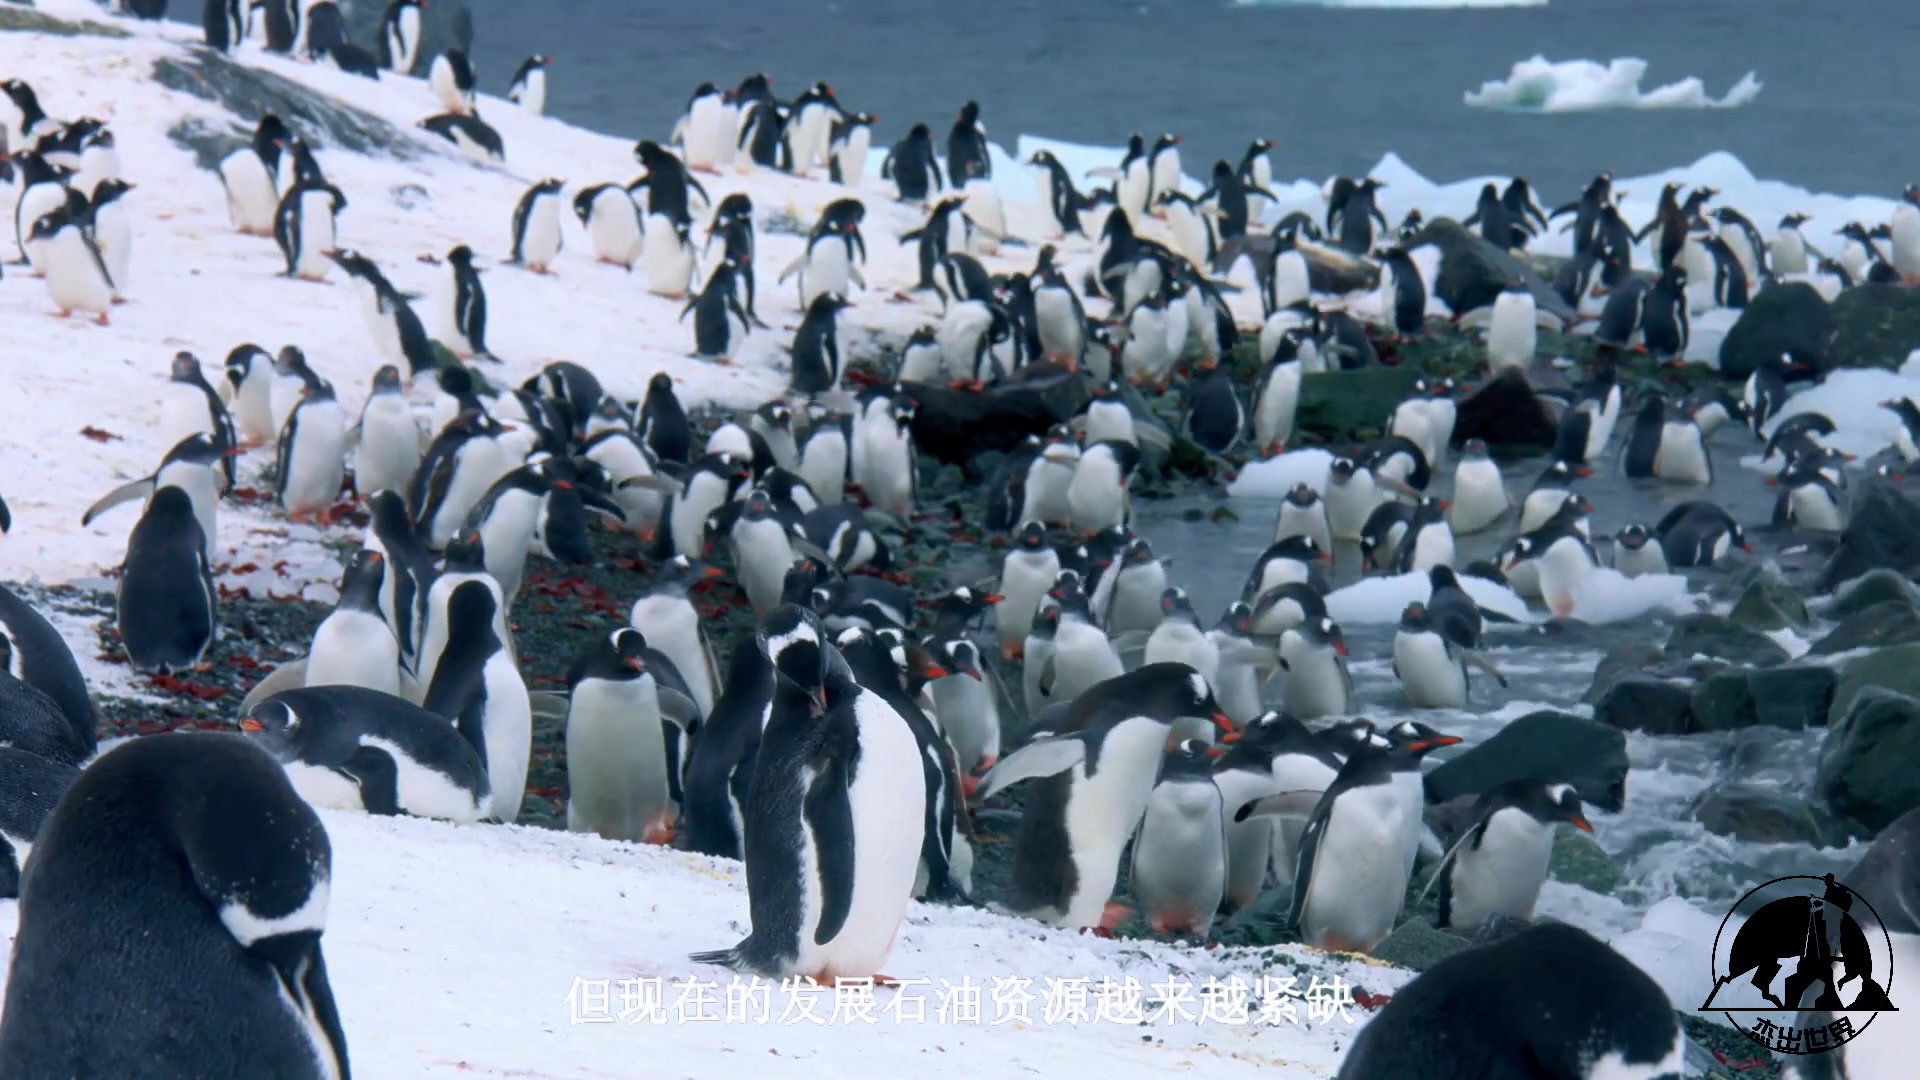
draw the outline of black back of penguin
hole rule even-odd
[[[10,1076],[197,1076],[348,1077],[347,1044],[329,985],[321,943],[330,875],[330,846],[324,827],[269,756],[231,734],[180,733],[133,739],[83,772],[43,827],[23,893],[0,1037],[0,1073]],[[128,935],[130,924],[149,931]]]
[[[214,593],[201,530],[188,493],[179,487],[157,488],[131,535],[119,587],[116,624],[134,670],[170,672],[196,664],[213,637],[215,616]]]
[[[1615,1055],[1633,1071],[1621,1073],[1656,1080],[1681,1080],[1684,1044],[1671,1005],[1657,983],[1611,948],[1579,928],[1549,921],[1496,943],[1459,953],[1431,967],[1400,990],[1356,1036],[1338,1073],[1338,1080],[1381,1080],[1403,1076],[1430,1080],[1479,1080],[1483,1078],[1590,1077],[1593,1063]]]
[[[97,743],[97,721],[86,684],[71,651],[57,630],[33,607],[4,586],[0,586],[0,634],[4,634],[11,658],[3,665],[19,679],[46,694],[64,714],[84,744],[89,756]]]
[[[732,806],[747,806],[760,738],[772,700],[775,680],[774,667],[752,638],[744,638],[735,645],[724,675],[722,690],[692,746],[685,766],[683,803],[676,846],[698,853],[737,859],[742,857],[743,841]]]

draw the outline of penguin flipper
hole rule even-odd
[[[1049,656],[1044,664],[1037,684],[1041,694],[1045,696],[1051,696],[1053,687],[1057,680],[1057,667],[1054,657]]]
[[[564,724],[570,708],[570,696],[564,692],[545,690],[535,690],[528,693],[529,704],[535,717],[556,720]]]
[[[980,783],[974,802],[978,804],[1007,787],[1024,780],[1052,776],[1072,768],[1085,760],[1087,745],[1076,733],[1039,738],[999,762]]]
[[[1164,452],[1171,452],[1173,445],[1173,439],[1168,433],[1155,424],[1144,422],[1136,422],[1135,427],[1135,435],[1137,441],[1151,444],[1158,449]]]
[[[150,495],[154,487],[155,477],[150,476],[121,485],[100,498],[84,512],[81,524],[87,526],[102,513],[124,503]]]
[[[1477,609],[1482,619],[1487,622],[1518,625],[1519,620],[1500,612],[1494,611],[1482,607]]]
[[[1433,889],[1450,871],[1451,865],[1460,849],[1474,839],[1481,831],[1485,823],[1484,816],[1479,823],[1464,831],[1462,835],[1442,856],[1421,892],[1408,907],[1415,908],[1422,904]]]
[[[787,265],[781,272],[777,279],[775,284],[782,284],[802,268],[806,261],[807,256],[804,252]]]
[[[863,276],[857,267],[850,264],[847,270],[850,280],[864,289],[867,288],[867,284]]]
[[[1481,670],[1495,679],[1503,689],[1510,687],[1508,681],[1492,660],[1480,651],[1456,646],[1452,647],[1466,663]]]
[[[1323,790],[1300,789],[1262,797],[1242,805],[1234,812],[1233,821],[1237,823],[1244,822],[1254,817],[1270,816],[1306,820],[1313,815],[1324,794]]]
[[[239,711],[243,715],[259,702],[285,691],[304,687],[308,658],[304,656],[279,665],[253,687],[242,702]]]
[[[1465,330],[1486,328],[1490,323],[1492,318],[1492,308],[1488,305],[1457,314],[1454,322],[1458,328]]]
[[[688,695],[670,687],[655,685],[661,717],[671,722],[684,731],[690,731],[696,728],[703,718],[696,702]]]
[[[833,940],[844,927],[851,907],[856,870],[852,807],[848,795],[848,779],[844,760],[833,760],[816,776],[805,797],[802,809],[815,849],[818,883],[821,893],[821,910],[814,934],[815,945],[823,945]]]
[[[335,772],[353,781],[359,788],[362,805],[367,813],[376,815],[397,816],[405,813],[398,802],[396,765],[389,752],[363,742],[345,764],[332,768]]]

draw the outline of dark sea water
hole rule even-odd
[[[1920,175],[1920,99],[1914,77],[1920,6],[1907,0],[1554,0],[1546,7],[1430,10],[1228,4],[1225,0],[596,0],[468,0],[476,25],[475,57],[483,87],[496,93],[530,51],[553,55],[548,111],[570,121],[637,138],[667,134],[694,86],[706,79],[726,87],[756,69],[768,72],[784,96],[819,78],[832,83],[846,107],[882,114],[875,146],[886,146],[919,120],[941,132],[967,98],[979,99],[990,135],[1010,149],[1020,133],[1099,145],[1123,145],[1130,131],[1182,133],[1188,171],[1200,176],[1215,157],[1237,158],[1254,136],[1276,139],[1275,176],[1288,179],[1362,172],[1390,150],[1435,182],[1488,174],[1529,175],[1545,199],[1565,200],[1598,169],[1629,176],[1685,165],[1714,150],[1730,151],[1758,176],[1837,193],[1893,195]],[[1765,85],[1757,100],[1739,109],[1625,110],[1543,116],[1468,108],[1461,97],[1537,53],[1556,60],[1638,57],[1650,62],[1643,89],[1696,75],[1716,98],[1751,69]]]

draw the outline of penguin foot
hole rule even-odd
[[[1003,657],[1010,662],[1018,662],[1022,658],[1024,651],[1024,643],[1020,641],[1009,641],[1002,643],[1001,650]]]
[[[110,325],[108,313],[105,311],[101,311],[96,316],[94,320],[97,325],[105,327]]]
[[[114,305],[122,305],[128,302],[124,296],[114,295],[111,299],[110,303]]]
[[[56,309],[54,313],[54,317],[62,319],[70,318],[72,313],[70,309]]]
[[[670,846],[675,838],[677,831],[672,825],[664,823],[657,823],[648,827],[642,837],[643,843],[665,846]]]
[[[878,973],[874,973],[871,977],[871,981],[875,987],[889,987],[896,988],[900,986],[900,980],[884,974]]]
[[[1276,439],[1263,447],[1261,453],[1263,458],[1271,458],[1279,456],[1285,452],[1285,446],[1283,441]]]
[[[1130,906],[1116,902],[1109,902],[1104,906],[1099,928],[1110,932],[1116,929],[1134,915],[1134,911]]]

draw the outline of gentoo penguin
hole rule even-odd
[[[1523,534],[1537,530],[1562,507],[1571,491],[1571,485],[1575,480],[1591,476],[1591,470],[1584,465],[1556,460],[1544,470],[1522,503],[1518,530]]]
[[[516,454],[503,439],[512,430],[479,410],[468,410],[449,422],[431,442],[409,488],[408,508],[423,541],[432,551],[444,547],[498,479],[517,467]]]
[[[1517,538],[1510,547],[1508,557],[1501,569],[1511,574],[1515,566],[1527,562],[1537,562],[1538,592],[1555,618],[1569,617],[1576,608],[1582,585],[1589,571],[1599,565],[1598,558],[1586,536],[1574,529],[1557,524],[1561,519],[1557,517],[1535,532]],[[1585,501],[1576,494],[1569,499]]]
[[[67,719],[72,728],[81,759],[91,756],[96,744],[96,714],[74,656],[59,633],[39,611],[6,588],[0,586],[0,647],[6,650],[0,661],[0,670],[45,695]]]
[[[1145,537],[1135,537],[1128,541],[1117,557],[1111,577],[1112,585],[1101,597],[1096,611],[1111,634],[1118,636],[1134,632],[1148,632],[1160,625],[1163,612],[1162,603],[1167,585],[1166,563],[1156,557],[1150,542]]]
[[[223,451],[240,446],[239,436],[232,419],[218,393],[206,380],[199,361],[191,352],[176,353],[171,365],[169,381],[162,400],[161,442],[174,447],[182,440],[201,433],[208,435],[216,448]],[[234,481],[233,456],[224,454],[221,464],[226,488],[232,488]]]
[[[420,432],[404,394],[399,370],[389,363],[376,371],[370,392],[351,437],[355,447],[353,462],[354,491],[368,496],[382,490],[403,491],[421,461]]]
[[[852,481],[858,484],[877,509],[904,519],[916,509],[918,489],[918,472],[911,426],[917,413],[917,402],[902,393],[895,393],[879,408],[880,398],[873,399],[854,428],[852,452]]]
[[[290,520],[299,521],[315,518],[330,522],[332,508],[339,499],[346,474],[345,453],[347,441],[347,422],[330,383],[323,381],[307,386],[301,400],[294,408],[279,436],[276,458],[276,500]]]
[[[1104,926],[1112,921],[1107,905],[1118,871],[1120,854],[1146,809],[1172,725],[1184,716],[1207,718],[1223,729],[1231,729],[1204,678],[1183,664],[1147,665],[1101,684],[1061,709],[1055,729],[1001,760],[979,788],[982,801],[1021,779],[1038,781],[1027,793],[1017,834],[1008,910],[1065,928]]]
[[[1108,440],[1088,446],[1081,454],[1067,487],[1066,500],[1072,525],[1085,533],[1128,524],[1131,516],[1130,485],[1141,458],[1139,447],[1131,444]]]
[[[1272,818],[1260,815],[1237,823],[1231,820],[1234,809],[1278,791],[1272,762],[1296,731],[1302,739],[1311,739],[1311,734],[1297,721],[1276,712],[1266,712],[1246,720],[1228,740],[1223,753],[1213,758],[1213,780],[1223,800],[1222,814],[1227,833],[1226,870],[1222,907],[1233,912],[1252,906],[1266,884],[1268,864],[1272,856]],[[1329,782],[1339,766],[1336,758],[1324,771]]]
[[[69,188],[70,179],[40,154],[24,149],[11,159],[17,171],[14,210],[14,237],[21,250],[21,258],[38,274],[44,274],[43,259],[38,249],[30,249],[28,243],[36,223],[44,217],[64,209],[81,213],[78,219],[84,225],[84,210],[76,196],[84,195]]]
[[[91,315],[100,326],[109,325],[108,312],[114,297],[114,284],[100,251],[89,232],[85,218],[64,208],[47,214],[34,221],[26,237],[25,246],[30,259],[44,276],[47,292],[59,317],[66,318],[77,312]]]
[[[1461,643],[1451,625],[1432,618],[1426,605],[1416,602],[1404,608],[1393,644],[1392,669],[1411,707],[1460,709],[1465,706],[1469,690],[1467,663],[1477,644]],[[1486,666],[1484,660],[1475,659],[1476,663]]]
[[[1329,553],[1332,549],[1331,528],[1325,503],[1309,484],[1301,483],[1293,487],[1282,502],[1278,512],[1270,543],[1278,543],[1292,536],[1303,536],[1312,540],[1320,551]]]
[[[1469,534],[1488,528],[1507,512],[1511,505],[1499,467],[1489,456],[1485,443],[1477,438],[1466,443],[1455,469],[1453,489],[1447,510],[1448,524],[1455,535]]]
[[[711,647],[704,629],[702,614],[687,594],[700,581],[722,577],[723,571],[679,555],[662,564],[646,587],[646,591],[633,605],[628,622],[642,633],[648,643],[665,657],[682,680],[702,717],[712,715],[721,688]]]
[[[1538,313],[1532,292],[1519,280],[1510,278],[1505,288],[1494,300],[1488,325],[1486,346],[1489,366],[1494,374],[1509,368],[1525,372],[1532,360],[1537,347]]]
[[[901,811],[926,803],[926,782],[920,746],[904,718],[883,697],[861,687],[811,611],[787,604],[768,619],[755,641],[777,672],[776,686],[756,755],[746,820],[744,849],[752,924],[750,935],[731,949],[694,954],[693,959],[773,978],[803,975],[827,984],[838,978],[873,978],[891,950],[912,893],[926,829],[921,815]]]
[[[1241,601],[1257,606],[1268,593],[1290,584],[1303,584],[1316,593],[1324,592],[1326,588],[1325,568],[1332,565],[1332,554],[1309,535],[1293,535],[1272,543],[1256,559],[1241,593]]]
[[[749,332],[750,320],[740,296],[738,273],[743,266],[730,257],[717,263],[702,288],[690,298],[680,314],[683,321],[689,313],[694,314],[695,357],[730,362]]]
[[[70,766],[80,766],[91,756],[97,743],[91,721],[77,724],[49,695],[17,677],[11,669],[14,658],[12,645],[0,635],[0,703],[5,709],[0,715],[0,741],[12,749],[45,761]],[[0,836],[12,850],[18,870],[18,859],[25,856],[33,835],[30,831],[6,828],[9,823],[0,821]],[[11,799],[0,797],[0,817],[5,817]],[[32,793],[20,793],[29,799]],[[9,777],[9,787],[16,780]]]
[[[479,534],[483,547],[486,572],[498,584],[504,604],[510,605],[518,594],[528,555],[538,543],[543,511],[549,494],[555,489],[556,478],[546,459],[511,469],[492,484],[466,517],[465,529]]]
[[[810,232],[804,251],[783,269],[777,280],[777,284],[797,275],[797,310],[806,311],[815,297],[827,293],[851,296],[850,284],[866,285],[856,264],[865,262],[866,250],[860,227],[865,209],[858,199],[841,199],[826,207]]]
[[[573,201],[574,213],[587,233],[598,261],[631,269],[642,253],[644,240],[639,211],[632,197],[622,185],[610,183],[590,186],[578,192]]]
[[[947,674],[929,683],[934,715],[953,748],[957,767],[970,796],[975,785],[973,775],[991,769],[1000,756],[1002,732],[997,696],[979,646],[967,638],[955,636],[930,640],[925,649]]]
[[[1743,387],[1741,401],[1746,408],[1748,423],[1756,438],[1764,438],[1763,429],[1769,421],[1779,414],[1789,394],[1787,384],[1788,376],[1810,372],[1804,367],[1796,363],[1790,353],[1777,356],[1769,356],[1758,362]]]
[[[515,208],[512,220],[513,246],[509,262],[523,266],[537,274],[546,274],[563,246],[563,233],[560,223],[561,192],[566,181],[548,177],[535,183],[523,193]]]
[[[872,125],[880,119],[879,114],[838,111],[834,116],[828,133],[827,152],[830,182],[852,187],[860,186],[866,174],[866,164],[871,145]]]
[[[631,842],[666,843],[671,839],[681,759],[678,748],[687,731],[698,727],[699,714],[677,671],[663,655],[649,648],[642,633],[629,625],[598,638],[572,665],[567,673],[568,829]],[[671,724],[678,737],[666,733]]]
[[[812,300],[795,334],[791,350],[792,360],[791,388],[794,393],[812,396],[836,391],[839,387],[846,357],[843,348],[844,334],[840,325],[841,314],[849,305],[846,299],[836,293],[822,293]]]
[[[1424,499],[1414,507],[1399,547],[1394,556],[1394,568],[1398,573],[1423,572],[1437,565],[1451,565],[1455,557],[1456,547],[1454,534],[1446,518],[1446,505],[1431,499]]]
[[[225,189],[230,217],[236,230],[244,234],[272,236],[279,200],[279,169],[283,148],[292,141],[292,133],[278,116],[270,113],[261,118],[248,145],[229,154],[219,163],[218,172]]]
[[[212,579],[205,540],[189,494],[180,487],[158,486],[130,535],[117,593],[116,626],[134,671],[167,674],[197,665],[218,630],[218,602]]]
[[[345,196],[339,189],[323,181],[297,181],[279,201],[273,220],[273,234],[287,264],[284,276],[316,281],[325,279],[337,241],[335,217],[348,206]]]
[[[816,403],[807,405],[808,425],[798,444],[799,461],[796,471],[826,506],[843,502],[849,464],[851,436],[850,419],[843,414]]]
[[[1614,538],[1613,555],[1613,568],[1624,576],[1630,578],[1648,574],[1664,574],[1669,570],[1662,543],[1643,523],[1632,523],[1620,530]]]
[[[757,617],[764,617],[780,604],[786,573],[796,559],[789,519],[776,506],[766,490],[757,488],[749,492],[729,527],[728,538],[736,573]]]
[[[81,524],[86,527],[107,510],[137,498],[149,498],[161,488],[177,488],[186,494],[203,538],[209,563],[218,549],[217,507],[222,477],[219,469],[223,461],[238,452],[233,448],[222,448],[204,433],[197,433],[182,440],[169,451],[153,474],[121,485],[94,502],[83,514]]]
[[[535,54],[526,59],[516,70],[509,83],[508,100],[518,104],[528,113],[536,116],[543,114],[546,97],[547,69],[553,62],[551,57]]]
[[[399,641],[382,611],[380,593],[387,576],[386,558],[378,551],[362,547],[355,555],[341,580],[339,600],[333,612],[316,628],[304,672],[305,686],[349,685],[363,687],[398,697],[401,693]]]
[[[985,129],[979,120],[981,109],[977,102],[969,100],[962,108],[948,135],[946,164],[950,188],[963,190],[969,182],[976,179],[987,180],[993,176]]]
[[[898,201],[912,203],[925,203],[931,192],[943,190],[943,181],[938,160],[935,155],[930,129],[923,123],[916,123],[906,137],[892,146],[882,164],[881,176],[894,182]]]
[[[1002,599],[994,608],[996,633],[1004,655],[1011,659],[1018,658],[1037,611],[1062,569],[1058,552],[1048,543],[1045,526],[1040,521],[1028,521],[1021,526],[1003,562],[999,582],[995,591]]]
[[[683,464],[690,462],[692,445],[691,429],[687,416],[674,391],[672,377],[663,371],[650,378],[637,421],[636,434],[643,444],[659,461]]]
[[[273,375],[269,385],[270,415],[275,440],[284,428],[293,411],[303,399],[307,388],[318,385],[323,380],[308,364],[303,350],[293,345],[285,345],[272,362]]]
[[[1686,291],[1688,280],[1687,271],[1678,265],[1667,269],[1643,295],[1639,322],[1642,341],[1646,351],[1656,362],[1684,356],[1690,339],[1689,304]]]
[[[0,800],[0,899],[18,899],[25,866],[45,821],[80,771],[76,765],[47,758],[15,746],[0,747],[0,759],[8,775],[6,797]],[[89,749],[81,758],[92,756]]]
[[[1231,366],[1215,361],[1204,361],[1200,362],[1201,374],[1188,383],[1187,406],[1183,425],[1189,437],[1204,450],[1216,455],[1226,455],[1240,441],[1246,426],[1245,412],[1234,389]]]
[[[1797,460],[1779,476],[1769,478],[1766,483],[1780,487],[1773,514],[1773,524],[1818,532],[1839,533],[1845,528],[1846,518],[1838,488],[1818,467]]]
[[[117,178],[108,178],[100,181],[93,189],[89,207],[93,237],[109,280],[114,302],[123,302],[128,289],[132,234],[129,212],[121,198],[135,186]]]
[[[1691,501],[1674,506],[1654,527],[1653,532],[1659,539],[1667,564],[1676,569],[1714,565],[1734,549],[1751,554],[1740,524],[1722,508],[1711,502]]]
[[[1352,715],[1355,705],[1353,682],[1347,666],[1347,649],[1341,628],[1329,617],[1323,615],[1287,629],[1281,635],[1278,652],[1278,664],[1289,714],[1304,721],[1329,716]]]
[[[1671,483],[1710,486],[1714,478],[1710,452],[1694,419],[1676,410],[1669,411],[1664,397],[1656,395],[1649,398],[1637,415],[1624,455],[1625,475],[1630,478],[1657,478]]]
[[[1434,873],[1439,885],[1439,909],[1436,925],[1472,931],[1496,916],[1531,921],[1542,882],[1546,879],[1553,843],[1554,825],[1564,822],[1590,834],[1594,830],[1583,815],[1580,797],[1571,785],[1524,780],[1509,782],[1481,796],[1473,814],[1474,823]]]
[[[1175,587],[1163,589],[1159,602],[1162,619],[1145,640],[1143,663],[1181,662],[1195,669],[1213,685],[1217,684],[1221,658],[1220,643],[1204,630],[1185,590]]]
[[[424,708],[451,719],[485,762],[492,793],[487,816],[509,825],[518,819],[526,788],[526,777],[531,751],[532,713],[528,693],[506,641],[494,630],[502,615],[495,583],[467,579],[454,586],[444,603],[445,644],[427,668],[428,650],[422,647],[422,675],[427,677]]]
[[[1044,660],[1032,659],[1038,678],[1032,684],[1042,697],[1051,702],[1071,701],[1095,686],[1122,673],[1124,666],[1109,637],[1093,620],[1087,598],[1077,585],[1057,585],[1048,594],[1058,612],[1051,631],[1052,651]]]
[[[733,499],[751,475],[750,463],[727,453],[711,453],[705,455],[686,471],[668,510],[668,532],[673,551],[690,558],[702,557],[707,553],[707,517]],[[648,633],[649,640],[657,640],[657,635]]]
[[[651,234],[641,250],[640,261],[648,293],[676,300],[688,295],[695,267],[694,249],[691,238],[691,221],[671,222],[656,215],[649,218]]]
[[[1372,471],[1348,456],[1339,456],[1330,463],[1326,493],[1324,497],[1330,534],[1334,539],[1358,542],[1369,518],[1386,495],[1376,485]]]
[[[393,0],[384,13],[379,41],[380,55],[383,63],[391,70],[401,74],[413,74],[422,38],[422,19],[424,0]]]
[[[464,50],[457,48],[448,48],[433,60],[428,73],[428,85],[448,113],[466,115],[475,114],[476,82],[472,66]]]
[[[237,346],[229,352],[224,364],[225,379],[220,388],[241,439],[239,445],[246,447],[258,446],[277,436],[278,429],[274,422],[271,393],[274,378],[272,358],[259,346],[248,343]]]
[[[1416,1076],[1440,1080],[1529,1074],[1592,1078],[1611,1077],[1663,1080],[1684,1075],[1687,1043],[1667,995],[1650,976],[1597,938],[1570,924],[1549,921],[1441,961],[1401,988],[1351,1043],[1337,1080],[1368,1080],[1373,1077]],[[1569,980],[1567,972],[1581,972],[1579,980]]]
[[[83,772],[41,828],[23,886],[0,1044],[0,1070],[10,1075],[269,1075],[319,1079],[349,1076],[347,1049],[321,949],[330,876],[330,848],[326,831],[270,756],[235,735],[196,732],[130,740]],[[182,1039],[215,1015],[247,1036],[244,1040]],[[166,931],[127,937],[114,930],[136,913]],[[164,983],[181,989],[154,997],[150,988]]]
[[[1210,935],[1213,918],[1224,894],[1228,849],[1224,801],[1213,777],[1212,762],[1221,752],[1204,741],[1190,738],[1166,754],[1159,777],[1149,797],[1133,846],[1128,880],[1130,893],[1155,934],[1183,933],[1205,941]]]
[[[450,112],[420,120],[419,127],[439,137],[471,157],[484,162],[499,162],[505,159],[504,144],[499,132],[476,115]]]

